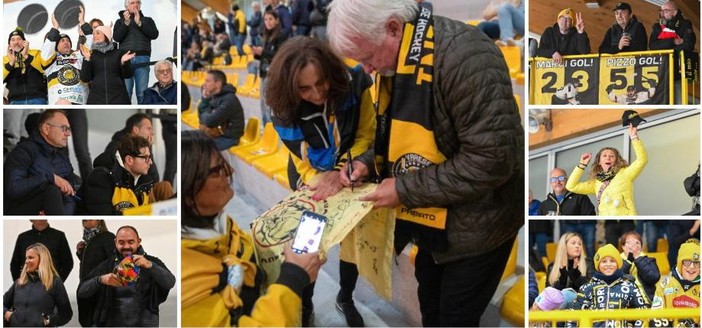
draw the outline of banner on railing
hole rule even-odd
[[[531,103],[538,105],[606,105],[619,104],[623,105],[640,104],[668,104],[670,99],[670,72],[672,62],[670,53],[654,53],[648,52],[611,55],[598,55],[566,56],[562,64],[555,63],[552,59],[540,58],[534,59],[532,63],[533,76],[532,80],[533,94]]]

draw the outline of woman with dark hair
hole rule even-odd
[[[642,250],[643,240],[641,235],[635,231],[631,231],[621,235],[620,243],[622,250],[621,256],[623,261],[621,269],[624,274],[629,274],[635,278],[635,283],[642,292],[647,303],[651,303],[655,293],[656,288],[656,284],[659,280],[661,276],[655,258],[648,257]]]
[[[26,248],[25,263],[19,278],[3,296],[4,320],[4,326],[31,326],[35,327],[60,326],[67,324],[70,320],[73,314],[66,290],[54,266],[49,250],[42,243],[35,243]]]
[[[132,78],[134,73],[130,61],[136,55],[135,52],[119,50],[112,41],[112,31],[110,26],[97,26],[93,31],[93,40],[92,47],[89,51],[86,47],[81,47],[81,52],[84,58],[80,75],[81,81],[89,83],[89,92],[87,104],[131,104],[124,80]]]
[[[371,79],[360,66],[348,69],[322,40],[299,36],[289,40],[281,47],[273,61],[268,75],[267,92],[277,95],[267,100],[271,108],[274,127],[290,154],[288,173],[291,188],[295,190],[307,186],[314,191],[311,198],[323,200],[339,192],[343,187],[339,179],[339,171],[346,162],[366,151],[372,143],[375,132],[375,113],[370,95]],[[353,247],[353,242],[341,242],[340,281],[341,289],[337,298],[337,309],[344,314],[349,326],[363,325],[363,320],[354,305],[352,295],[358,276],[356,264],[343,260],[348,258],[345,253],[349,251],[346,247]],[[312,286],[306,289],[303,301],[303,324],[307,323],[313,311],[312,296],[314,290]]]
[[[617,149],[610,147],[602,148],[596,155],[587,180],[583,182],[579,181],[592,156],[592,153],[583,153],[578,164],[567,181],[566,189],[574,193],[583,194],[596,194],[598,215],[605,216],[637,216],[634,200],[633,189],[633,182],[643,170],[648,161],[645,149],[637,134],[637,128],[630,124],[628,131],[636,158],[630,165],[622,157]]]
[[[264,28],[262,35],[263,46],[253,46],[252,51],[254,54],[254,58],[259,60],[259,75],[261,79],[260,88],[261,112],[261,117],[263,125],[271,121],[271,111],[266,102],[266,88],[267,74],[272,61],[281,45],[287,40],[287,36],[283,34],[277,12],[274,10],[268,10],[263,14]]]
[[[80,281],[84,280],[94,268],[114,254],[115,247],[114,244],[115,235],[107,229],[105,220],[82,220],[83,232],[82,240],[76,245],[76,254],[80,262],[80,266],[79,275]],[[95,308],[96,300],[91,298],[84,299],[78,298],[78,305],[79,323],[84,327],[89,327],[94,326],[93,317]]]
[[[258,297],[262,275],[257,269],[252,237],[239,228],[237,224],[223,209],[233,196],[232,179],[233,169],[217,150],[213,140],[201,131],[184,131],[182,135],[182,172],[181,229],[181,282],[182,286],[181,315],[183,326],[300,326],[301,296],[303,288],[316,279],[318,271],[322,263],[318,253],[297,254],[288,246],[284,249],[285,262],[281,265],[278,281],[269,286],[265,295]]]

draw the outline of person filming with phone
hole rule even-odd
[[[235,194],[232,185],[233,169],[217,149],[214,140],[201,131],[183,131],[182,135],[181,156],[182,163],[181,230],[181,314],[182,326],[300,326],[302,307],[302,290],[316,280],[320,267],[324,262],[317,252],[297,254],[287,245],[284,250],[285,262],[281,265],[279,279],[269,286],[265,295],[260,295],[262,272],[257,268],[252,237],[238,226],[237,222],[225,211],[225,207]]]

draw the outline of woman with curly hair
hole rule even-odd
[[[572,192],[582,194],[596,194],[598,215],[605,216],[630,216],[637,215],[633,193],[633,182],[643,170],[648,161],[647,154],[642,143],[637,134],[637,128],[630,124],[628,131],[636,158],[630,165],[622,157],[617,149],[610,147],[603,148],[596,155],[596,161],[593,163],[587,181],[580,182],[581,177],[592,157],[592,153],[583,153],[578,164],[567,181],[566,189]]]

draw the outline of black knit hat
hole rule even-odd
[[[71,44],[71,48],[72,46],[72,41],[70,37],[66,34],[65,33],[61,33],[60,35],[59,33],[59,38],[56,43],[55,46],[55,50],[58,51],[58,45],[62,38],[67,38]]]
[[[12,37],[16,35],[18,35],[23,39],[21,40],[26,40],[23,30],[20,28],[18,27],[10,33],[8,39],[8,44],[9,44]]]

